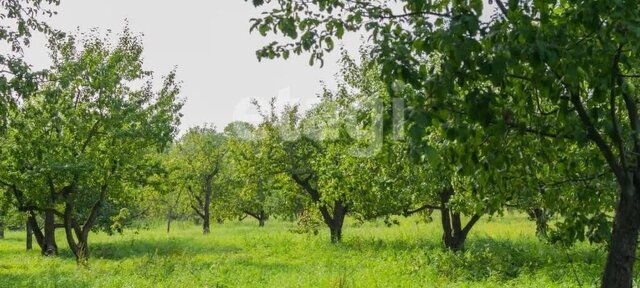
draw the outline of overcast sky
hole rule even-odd
[[[258,15],[259,11],[243,0],[216,0],[212,1],[192,0],[173,1],[163,0],[63,0],[56,10],[60,13],[48,21],[55,27],[64,31],[80,30],[85,31],[95,27],[105,30],[121,31],[127,18],[132,31],[144,34],[145,58],[146,68],[156,72],[157,78],[177,66],[179,79],[183,81],[182,95],[187,101],[183,109],[182,129],[210,122],[220,128],[235,120],[256,121],[258,117],[248,101],[253,98],[265,100],[278,96],[284,102],[298,101],[308,105],[316,99],[316,95],[321,89],[321,80],[331,84],[338,69],[335,63],[339,55],[337,50],[328,57],[323,68],[308,66],[308,55],[286,60],[265,60],[258,62],[254,52],[269,40],[257,34],[249,34],[249,19]],[[49,63],[44,43],[36,38],[25,56],[37,67],[46,67]],[[356,51],[358,43],[353,39],[346,44],[349,50]]]

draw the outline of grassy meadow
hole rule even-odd
[[[276,220],[268,221],[265,228],[258,228],[254,221],[232,222],[214,226],[210,235],[203,236],[199,227],[187,222],[174,223],[171,233],[167,234],[162,224],[152,225],[150,229],[128,230],[122,235],[109,236],[101,233],[91,235],[92,258],[88,267],[77,267],[61,232],[57,239],[62,254],[55,258],[42,258],[37,249],[25,253],[24,231],[9,232],[6,239],[0,241],[0,287],[348,287],[596,287],[604,261],[604,250],[582,243],[568,249],[546,244],[536,239],[534,224],[527,220],[526,216],[513,214],[500,218],[485,218],[472,230],[464,253],[456,254],[443,251],[440,242],[441,234],[437,219],[430,223],[419,222],[416,218],[398,218],[401,224],[390,227],[381,222],[361,223],[350,221],[345,225],[343,243],[335,245],[329,244],[327,232],[322,229],[319,235],[296,234],[289,231],[296,224]]]

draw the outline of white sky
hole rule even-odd
[[[57,9],[59,15],[47,20],[53,27],[65,31],[74,31],[78,27],[82,32],[97,27],[104,31],[110,29],[116,33],[121,31],[127,18],[133,32],[144,34],[145,58],[145,68],[156,72],[157,79],[171,70],[174,66],[178,66],[178,78],[183,81],[182,95],[187,101],[183,109],[182,129],[211,122],[220,129],[232,121],[241,120],[254,122],[260,119],[248,101],[253,98],[266,102],[269,98],[279,96],[280,104],[297,101],[307,105],[315,100],[322,87],[319,81],[326,81],[330,86],[339,67],[335,64],[339,54],[337,50],[325,59],[325,67],[308,66],[308,54],[285,60],[265,60],[258,62],[254,52],[270,39],[261,37],[258,33],[249,34],[249,19],[258,15],[259,11],[243,0],[216,0],[212,1],[194,0],[171,1],[166,0],[63,0]],[[25,56],[36,67],[43,68],[49,65],[48,55],[42,37],[35,37]],[[346,47],[351,51],[357,51],[358,43],[352,40]]]

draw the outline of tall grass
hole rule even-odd
[[[502,218],[484,219],[474,228],[467,243],[465,252],[457,254],[444,251],[441,246],[438,219],[431,223],[423,223],[414,218],[399,218],[400,225],[388,227],[382,222],[362,223],[351,221],[346,224],[344,242],[336,245],[330,244],[326,231],[317,236],[296,234],[289,231],[295,224],[272,220],[262,229],[251,221],[225,223],[214,227],[210,235],[202,236],[199,228],[191,223],[176,223],[168,235],[161,224],[153,225],[147,230],[128,230],[122,235],[109,236],[101,233],[91,235],[92,258],[88,268],[77,267],[61,233],[57,239],[62,254],[55,258],[42,258],[37,251],[24,252],[24,232],[9,232],[6,240],[0,240],[0,287],[453,287],[592,287],[597,285],[605,254],[601,248],[582,243],[570,248],[549,245],[541,242],[534,236],[535,228],[523,215],[509,215]]]

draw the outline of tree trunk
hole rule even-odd
[[[461,223],[461,215],[458,213],[451,213],[451,211],[447,209],[443,209],[443,218],[442,216],[444,234],[443,238],[443,242],[446,248],[453,251],[460,251],[464,250],[464,245],[466,240],[467,234],[463,232],[460,225],[455,223]],[[450,223],[446,223],[447,220]]]
[[[30,221],[27,221],[26,224],[26,249],[27,251],[32,250],[33,234],[32,226],[31,225]]]
[[[446,249],[456,252],[464,250],[464,245],[469,232],[475,224],[480,219],[480,215],[473,215],[467,224],[463,228],[462,224],[461,213],[452,211],[448,207],[450,198],[454,195],[454,191],[452,187],[448,187],[440,193],[441,207],[441,220],[443,231],[443,243]]]
[[[304,179],[295,174],[291,174],[292,179],[309,194],[313,202],[320,205],[319,209],[322,215],[325,224],[329,227],[331,235],[331,242],[334,243],[340,242],[342,238],[342,228],[345,217],[348,212],[348,207],[341,199],[334,202],[332,214],[327,206],[327,204],[322,204],[322,203],[319,191],[309,182],[315,176],[310,176]]]
[[[31,229],[32,232],[36,239],[36,241],[42,252],[43,250],[44,252],[44,235],[40,229],[39,225],[38,225],[36,217],[34,213],[30,212],[28,217],[27,220]]]
[[[70,214],[65,213],[65,232],[68,244],[71,250],[74,254],[76,258],[77,264],[82,265],[87,265],[90,254],[89,251],[88,238],[90,230],[91,225],[84,228],[79,227],[75,219],[71,218]],[[75,240],[73,235],[75,232]]]
[[[210,207],[212,192],[212,181],[213,176],[209,176],[211,177],[207,177],[206,181],[204,204],[202,208],[203,208],[203,234],[209,234],[210,232]]]
[[[533,208],[528,211],[528,213],[530,218],[536,222],[536,234],[537,236],[542,238],[546,237],[548,228],[547,217],[547,216],[544,209],[540,208]]]
[[[330,226],[330,230],[331,242],[333,243],[337,243],[341,242],[342,238],[342,229],[341,225],[337,224],[332,224],[334,225]]]
[[[321,214],[323,215],[324,221],[328,226],[330,230],[331,243],[339,243],[342,239],[342,230],[344,222],[347,212],[347,207],[340,201],[335,201],[332,215],[327,212],[329,212],[326,206],[321,207]]]
[[[204,218],[203,221],[203,234],[209,234],[210,232],[210,222],[209,218]]]
[[[266,220],[268,219],[268,215],[263,211],[260,211],[256,213],[252,212],[248,210],[244,210],[244,214],[250,216],[255,219],[259,222],[259,227],[264,227],[265,225]]]
[[[78,240],[77,248],[77,252],[75,253],[77,262],[79,264],[86,265],[88,261],[90,255],[88,239],[88,233],[82,233]]]
[[[172,213],[170,212],[169,211],[167,215],[167,219],[166,232],[169,233],[170,233],[170,230],[172,218]]]
[[[637,190],[633,184],[630,184],[626,187],[622,187],[618,204],[616,211],[608,256],[602,280],[602,287],[606,288],[613,287],[619,287],[628,288],[632,287],[633,281],[633,268],[636,257],[638,235],[640,228],[640,196]]]
[[[82,226],[78,224],[79,222],[74,216],[74,204],[72,198],[65,198],[64,222],[64,226],[67,242],[69,247],[76,257],[77,264],[86,266],[88,264],[88,260],[90,256],[89,244],[88,242],[89,234],[98,217],[105,196],[106,186],[103,186],[103,191],[100,196],[99,200],[94,203],[86,220]]]
[[[55,214],[51,211],[47,211],[44,213],[45,217],[44,226],[44,234],[39,226],[36,217],[35,213],[31,211],[27,219],[27,236],[29,236],[31,231],[31,235],[35,236],[37,243],[41,250],[41,254],[45,256],[52,256],[57,255],[58,250],[56,241],[55,236],[55,231],[56,227],[55,222]],[[27,243],[27,248],[32,247],[32,243]],[[29,242],[31,238],[27,237],[27,242]]]
[[[3,220],[0,220],[0,239],[4,239],[5,237],[5,225]]]
[[[58,252],[58,248],[55,237],[55,216],[53,211],[48,210],[44,212],[45,217],[44,226],[44,234],[42,254],[45,256],[55,256]]]

